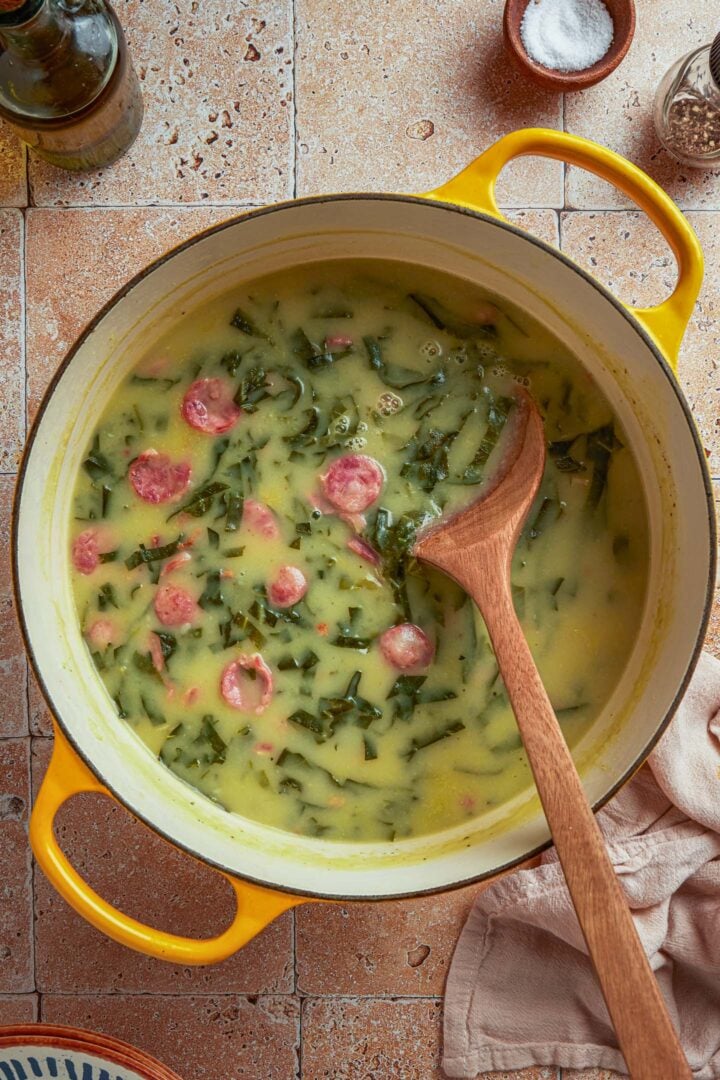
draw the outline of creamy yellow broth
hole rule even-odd
[[[468,597],[453,583],[417,564],[408,554],[416,528],[477,496],[491,467],[517,382],[528,388],[544,415],[549,451],[543,483],[514,557],[512,576],[516,607],[566,737],[572,746],[592,724],[617,683],[637,633],[646,582],[648,547],[645,505],[636,464],[607,402],[582,366],[539,325],[461,282],[386,264],[348,262],[304,268],[235,289],[212,304],[181,318],[173,331],[146,352],[102,416],[78,479],[72,512],[73,576],[78,616],[95,663],[120,716],[171,770],[228,810],[282,829],[334,840],[392,839],[430,833],[473,818],[513,797],[531,782],[527,764],[484,626]],[[351,454],[371,459],[381,471],[380,491],[363,512],[342,512],[327,496],[333,463]],[[222,388],[227,429],[213,434],[190,425],[187,402],[197,386]],[[402,661],[417,655],[388,629],[403,623],[417,628],[429,653],[407,668],[389,661],[387,641],[399,642]],[[168,458],[173,496],[160,504],[147,502],[147,469],[154,485],[157,461],[148,450]],[[303,575],[308,591],[288,607],[275,602],[279,570],[289,566]],[[177,597],[189,604],[186,622],[161,621]]]

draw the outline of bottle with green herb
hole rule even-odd
[[[0,0],[0,116],[35,152],[58,167],[79,171],[107,166],[125,152],[136,138],[142,121],[143,107],[138,80],[128,53],[124,35],[116,15],[105,0]]]

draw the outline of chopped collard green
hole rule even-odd
[[[258,327],[253,319],[240,308],[237,307],[230,321],[230,325],[245,335],[268,340],[267,334]]]
[[[234,397],[234,402],[247,413],[256,411],[259,402],[270,396],[267,391],[269,384],[267,380],[265,371],[260,365],[249,369],[242,379],[239,387]]]
[[[228,490],[228,484],[216,481],[202,488],[186,503],[171,514],[166,520],[170,520],[180,514],[188,514],[194,517],[201,517],[208,513],[216,496]]]
[[[163,546],[147,548],[141,541],[139,548],[131,553],[125,560],[125,565],[128,570],[132,570],[140,566],[163,561],[177,554],[183,538],[182,533],[173,541]]]

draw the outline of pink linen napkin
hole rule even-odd
[[[633,912],[635,922],[697,1080],[720,1080],[720,662],[704,653],[675,718],[646,765],[598,815],[610,855]],[[444,1013],[444,1070],[449,1077],[475,1077],[479,1072],[553,1064],[571,1068],[607,1068],[627,1073],[570,901],[555,851],[549,850],[538,867],[507,876],[480,894],[459,939],[448,977]]]

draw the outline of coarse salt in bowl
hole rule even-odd
[[[607,54],[614,38],[614,25],[611,15],[602,0],[529,0],[520,27],[521,38],[526,51],[532,60],[544,67],[565,72],[583,71],[593,66]]]
[[[634,34],[635,22],[634,0],[507,0],[504,13],[503,30],[506,48],[522,72],[545,89],[563,93],[585,89],[601,81],[618,66],[628,51]]]

